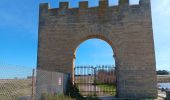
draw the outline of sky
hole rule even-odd
[[[37,57],[38,25],[39,3],[49,2],[52,8],[58,7],[58,0],[1,0],[0,3],[0,67],[2,68],[8,66],[12,66],[17,67],[22,69],[23,67],[26,69],[35,68],[37,63]],[[156,60],[156,64],[157,70],[161,69],[170,70],[170,19],[169,21],[170,15],[170,0],[152,0],[152,13],[153,27],[155,47]],[[91,39],[93,40],[88,40],[82,43],[77,50],[76,55],[76,65],[95,65],[104,64],[109,65],[114,63],[113,54],[112,48],[104,41],[97,39]],[[71,0],[70,7],[76,7],[78,4],[78,0]],[[97,0],[89,0],[90,2],[89,6],[97,6]],[[109,0],[111,5],[117,5],[117,0]],[[135,4],[139,2],[139,0],[130,0],[131,4]],[[59,0],[62,1],[68,1],[70,0]]]

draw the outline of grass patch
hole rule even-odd
[[[101,85],[97,85],[101,90],[102,91],[107,94],[115,96],[116,94],[116,86],[114,85],[100,84]]]

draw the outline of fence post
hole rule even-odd
[[[34,88],[35,78],[35,74],[34,76],[35,72],[35,69],[33,69],[32,76],[32,93],[31,97],[32,95],[32,100],[34,100]]]

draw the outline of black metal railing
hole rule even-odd
[[[78,88],[80,93],[85,96],[93,95],[100,96],[115,96],[116,94],[116,80],[115,67],[113,66],[99,66],[95,67],[91,66],[76,66],[74,70],[75,75],[74,80],[75,84]]]

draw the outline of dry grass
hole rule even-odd
[[[31,94],[31,80],[29,79],[11,79],[7,80],[0,80],[0,100],[16,100],[20,97],[25,96],[30,96]]]

